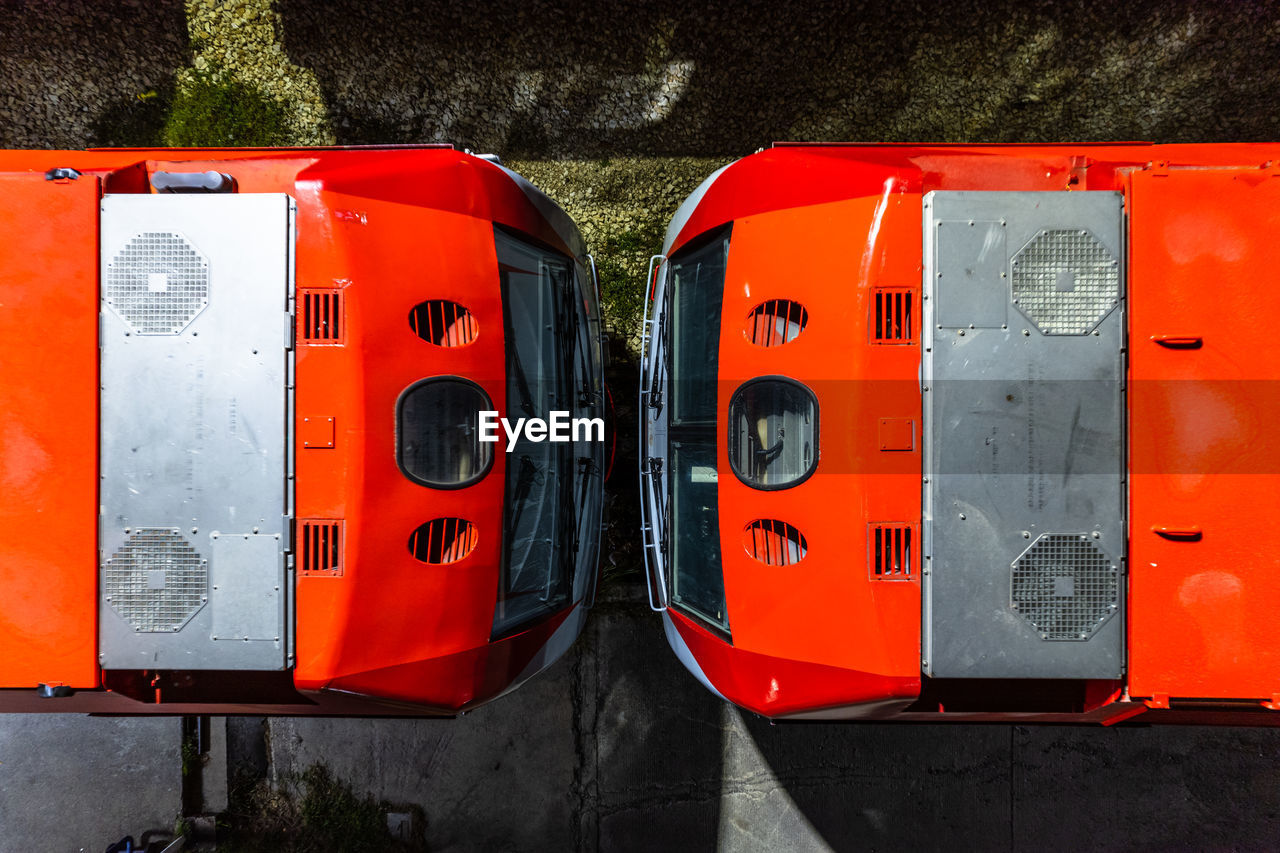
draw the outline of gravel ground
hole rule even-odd
[[[1273,95],[1280,89],[1280,0],[1222,3],[1141,0],[1124,4],[961,0],[902,3],[688,3],[623,0],[605,4],[389,2],[279,0],[274,11],[267,0],[191,0],[187,4],[125,0],[113,5],[80,0],[0,0],[0,142],[9,147],[72,146],[148,140],[148,92],[161,110],[165,95],[191,72],[179,70],[214,62],[291,107],[290,128],[297,142],[385,142],[439,141],[526,158],[656,155],[728,156],[745,154],[774,139],[1012,141],[1131,139],[1209,141],[1275,139],[1280,131]]]
[[[269,0],[187,0],[187,22],[193,54],[192,67],[200,72],[220,71],[266,95],[284,106],[284,133],[292,143],[302,145],[331,145],[336,141],[329,123],[328,115],[316,76],[312,71],[290,63],[277,36],[281,29],[278,15]],[[178,89],[191,85],[193,77],[190,69],[178,73]]]
[[[1132,139],[1207,141],[1273,139],[1280,133],[1273,97],[1280,79],[1280,2],[1024,2],[1020,0],[875,3],[614,2],[603,4],[498,3],[485,14],[453,2],[315,3],[281,0],[285,47],[294,61],[317,71],[340,140],[439,140],[521,156],[745,154],[774,139],[1008,141]]]
[[[157,134],[165,116],[158,108],[172,89],[175,71],[189,62],[184,6],[176,0],[123,0],[113,5],[82,0],[0,0],[0,148],[77,148],[93,145],[125,144]]]

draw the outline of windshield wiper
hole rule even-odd
[[[666,377],[668,360],[667,343],[667,327],[669,311],[664,310],[660,319],[658,333],[659,348],[658,352],[659,358],[655,361],[650,394],[650,405],[657,413],[662,411],[663,403],[664,381]]]

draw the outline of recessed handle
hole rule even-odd
[[[1152,532],[1163,538],[1175,541],[1198,541],[1202,540],[1203,532],[1199,526],[1192,525],[1183,527],[1161,526],[1152,526]]]
[[[1203,340],[1201,336],[1154,335],[1150,338],[1156,344],[1166,348],[1175,349],[1200,349],[1203,345]]]

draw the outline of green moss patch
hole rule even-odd
[[[161,136],[165,145],[175,147],[217,147],[286,145],[292,142],[288,135],[286,110],[279,102],[216,67],[193,69],[182,74]]]
[[[231,809],[222,825],[228,831],[219,833],[218,850],[238,853],[408,853],[426,849],[422,840],[407,842],[394,839],[387,827],[386,816],[391,806],[367,796],[358,796],[348,784],[336,778],[326,766],[318,764],[291,778],[284,791],[274,791],[264,782],[246,791],[233,791]],[[425,819],[419,811],[416,822],[421,832]]]
[[[667,224],[684,198],[694,190],[710,173],[727,162],[724,158],[665,158],[631,157],[593,160],[511,161],[506,164],[538,186],[565,209],[577,224],[595,260],[601,283],[604,316],[613,333],[624,341],[633,355],[637,352],[644,297],[644,279],[650,256],[661,251]]]

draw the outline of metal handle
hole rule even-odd
[[[650,387],[650,353],[654,322],[650,315],[655,293],[655,266],[665,259],[660,255],[652,255],[649,261],[646,281],[647,297],[643,300],[642,333],[640,352],[640,394],[641,430],[640,435],[643,442],[648,391]]]
[[[1158,345],[1170,349],[1200,349],[1203,345],[1202,337],[1196,336],[1152,335],[1151,340]]]
[[[589,252],[586,256],[589,263],[594,287],[598,303],[602,300],[602,294],[596,264],[593,256]]]
[[[661,262],[665,261],[666,257],[660,254],[656,254],[651,256],[649,261],[646,280],[646,287],[648,291],[647,302],[651,302],[655,297],[656,292],[655,265],[660,266]]]
[[[1175,541],[1201,541],[1203,533],[1199,526],[1192,525],[1185,527],[1155,526],[1151,528],[1153,533],[1163,538]]]

